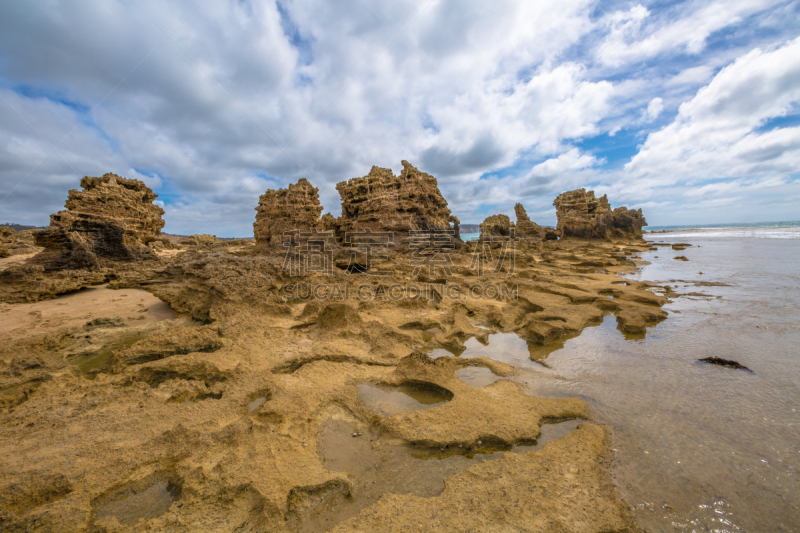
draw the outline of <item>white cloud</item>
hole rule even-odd
[[[357,0],[325,4],[308,0],[221,3],[163,2],[112,3],[88,0],[70,3],[0,3],[0,93],[8,103],[0,101],[0,190],[14,192],[1,208],[9,221],[44,224],[82,177],[111,171],[142,180],[157,189],[165,206],[168,232],[208,231],[222,235],[248,235],[259,194],[305,176],[319,188],[325,211],[339,212],[335,182],[366,174],[373,164],[398,169],[403,158],[436,175],[454,212],[467,223],[490,203],[504,210],[523,197],[530,212],[551,215],[552,196],[568,187],[604,186],[630,201],[647,202],[657,188],[688,175],[699,180],[756,171],[769,178],[796,164],[796,132],[786,128],[769,133],[756,130],[763,119],[789,107],[771,107],[786,91],[756,86],[756,99],[766,107],[748,111],[747,86],[739,88],[743,96],[725,98],[725,87],[737,87],[756,66],[736,67],[733,75],[712,74],[736,56],[733,49],[708,50],[709,35],[755,17],[778,37],[795,30],[787,18],[768,15],[769,2],[688,2],[679,8],[638,5],[596,17],[603,6],[591,0],[502,1],[491,4],[477,0],[394,0],[372,4]],[[621,142],[634,137],[645,145],[628,168],[580,141],[605,132]],[[682,103],[676,123],[656,133],[647,125]],[[794,59],[785,57],[772,71],[783,71]],[[733,153],[736,161],[729,169],[719,162]],[[695,62],[674,62],[688,54],[698,57]],[[762,46],[764,59],[777,51]],[[757,117],[733,124],[735,116]],[[753,79],[771,81],[767,71]],[[702,83],[709,87],[691,99]],[[655,59],[643,69],[643,59]]]
[[[662,186],[682,180],[695,181],[728,177],[733,178],[763,174],[790,174],[800,168],[800,127],[786,128],[763,132],[757,130],[771,118],[783,116],[800,100],[800,39],[796,39],[772,51],[754,50],[720,71],[708,85],[699,90],[693,99],[681,105],[674,121],[660,131],[650,134],[640,151],[625,167],[627,173],[646,185]]]
[[[646,110],[645,114],[645,118],[647,122],[651,122],[655,120],[660,115],[664,108],[662,98],[656,97],[651,100]]]
[[[605,64],[617,66],[650,58],[665,52],[672,54],[700,54],[704,49],[708,38],[715,32],[741,22],[747,17],[757,12],[768,9],[781,2],[778,0],[726,0],[711,3],[701,2],[689,2],[679,5],[680,12],[674,17],[653,20],[648,26],[651,12],[639,4],[626,12],[615,12],[605,17],[604,22],[612,29],[597,51],[597,58]]]
[[[684,69],[667,81],[666,85],[670,86],[691,85],[695,85],[707,82],[713,74],[713,68],[709,65],[701,65]]]
[[[578,149],[574,148],[562,154],[556,158],[552,158],[534,166],[529,175],[540,177],[552,177],[557,176],[569,171],[581,170],[590,167],[596,166],[599,162],[595,157],[588,154],[581,154]]]

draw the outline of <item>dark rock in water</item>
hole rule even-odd
[[[698,360],[701,362],[709,363],[734,369],[739,369],[747,371],[752,372],[749,368],[737,362],[732,360],[728,360],[717,357],[709,357]]]
[[[677,256],[673,258],[676,260],[687,261],[689,261],[689,259],[684,256]]]
[[[594,192],[583,189],[579,189],[563,193],[556,198],[553,204],[556,208],[558,221],[557,232],[561,238],[568,237],[598,238],[607,240],[617,237],[642,237],[642,227],[647,225],[641,210],[630,210],[624,207],[617,208],[612,211],[606,195],[600,198],[596,198]]]

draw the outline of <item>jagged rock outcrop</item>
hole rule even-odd
[[[606,195],[600,198],[596,198],[594,192],[583,189],[579,189],[563,193],[556,198],[553,204],[556,208],[558,221],[557,230],[559,237],[577,237],[607,239],[618,237],[642,237],[641,228],[647,225],[641,210],[630,210],[620,207],[612,211]]]
[[[454,234],[455,238],[460,241],[461,240],[460,233],[460,219],[457,217],[453,215],[449,216],[449,221],[452,222],[453,226]]]
[[[534,241],[539,242],[545,239],[545,229],[534,222],[529,218],[525,209],[521,203],[517,203],[515,206],[516,222],[516,235],[521,239],[527,241]]]
[[[195,246],[201,249],[213,249],[216,245],[221,244],[221,240],[214,235],[206,234],[194,234],[180,241],[180,246]]]
[[[417,169],[406,161],[402,161],[403,169],[398,177],[389,169],[373,166],[368,175],[338,183],[336,187],[342,199],[342,214],[337,223],[339,233],[365,230],[378,231],[391,231],[398,237],[407,236],[410,231],[434,228],[441,230],[450,229],[451,213],[446,201],[439,190],[436,178]]]
[[[321,226],[320,215],[323,209],[319,200],[318,188],[313,187],[305,178],[301,178],[296,184],[290,184],[287,189],[268,190],[259,199],[259,204],[256,208],[257,213],[254,225],[254,233],[257,246],[265,246],[271,244],[282,244],[284,231],[300,231],[305,232]]]
[[[638,237],[642,237],[642,228],[647,225],[641,209],[633,210],[623,207],[619,207],[613,210],[613,218],[612,222],[613,230],[618,234],[629,235],[633,235]]]
[[[54,298],[60,294],[77,290],[92,285],[98,285],[107,280],[103,273],[97,271],[79,270],[74,269],[47,273],[41,264],[24,264],[15,265],[0,271],[0,302],[17,303],[35,302],[40,300]]]
[[[7,226],[0,226],[0,258],[11,256],[8,245],[11,237],[15,232],[13,229]]]
[[[51,215],[51,227],[34,232],[34,244],[46,249],[35,257],[30,261],[43,265],[46,271],[68,269],[94,269],[108,261],[130,261],[156,258],[155,254],[147,247],[148,243],[158,238],[164,225],[162,208],[152,203],[158,196],[141,181],[122,177],[109,173],[101,177],[84,177],[81,181],[82,190],[71,190],[65,205],[67,209]]]
[[[34,233],[38,230],[30,229],[26,229],[24,230],[19,230],[11,234],[4,240],[0,237],[0,242],[2,242],[6,245],[8,256],[31,254],[42,250],[34,245]]]
[[[488,216],[480,226],[481,234],[481,238],[488,237],[509,237],[515,228],[515,224],[510,219],[507,215],[501,214]]]

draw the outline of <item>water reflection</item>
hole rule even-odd
[[[433,384],[417,383],[408,383],[398,386],[359,384],[358,389],[360,398],[369,408],[377,412],[381,417],[385,417],[409,411],[431,408],[445,403],[453,399],[453,394],[449,391]]]
[[[349,498],[332,500],[309,512],[302,520],[298,531],[324,531],[341,521],[356,515],[361,510],[373,504],[385,493],[400,494],[412,494],[422,497],[433,497],[442,493],[446,478],[464,471],[472,465],[481,462],[500,458],[506,452],[491,448],[465,450],[453,449],[441,454],[438,450],[421,450],[407,446],[378,443],[378,435],[371,433],[367,427],[352,421],[331,418],[321,428],[318,442],[320,458],[327,469],[333,472],[344,472],[354,483]],[[543,424],[541,437],[531,445],[513,447],[512,452],[523,453],[540,449],[549,442],[567,435],[573,431],[581,421],[566,421],[561,423]]]
[[[471,366],[459,369],[456,373],[457,377],[462,381],[474,387],[483,387],[489,385],[502,378],[501,377],[493,373],[490,369],[482,367]]]

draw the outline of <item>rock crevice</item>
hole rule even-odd
[[[319,200],[319,189],[314,187],[305,178],[301,178],[296,184],[290,184],[286,189],[268,190],[259,199],[259,203],[256,209],[257,213],[254,228],[254,234],[257,246],[264,246],[272,244],[280,244],[283,240],[285,232],[296,231],[306,232],[314,228],[321,227],[320,215],[323,209]]]

